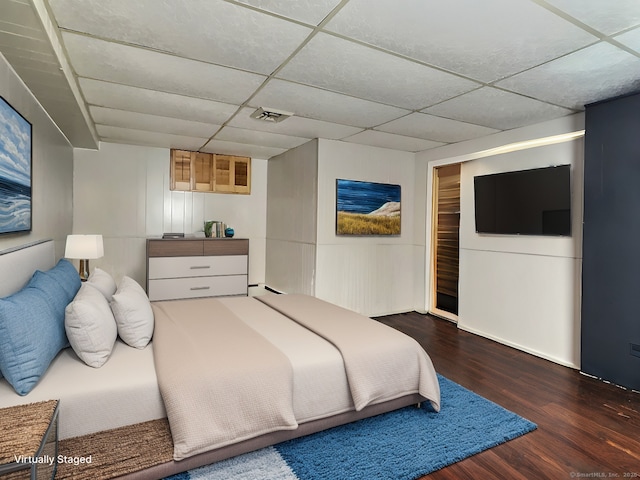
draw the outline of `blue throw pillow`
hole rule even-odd
[[[0,299],[0,369],[6,379],[21,396],[30,392],[60,350],[68,346],[64,324],[65,308],[73,299],[80,286],[79,277],[72,265],[67,260],[61,260],[54,268],[46,272],[36,271],[27,286],[11,296]]]
[[[64,292],[64,299],[65,307],[72,301],[80,288],[81,282],[78,272],[72,264],[67,259],[61,259],[54,268],[51,269],[43,273],[47,276],[52,278],[61,287]]]

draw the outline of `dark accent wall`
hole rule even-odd
[[[640,342],[640,93],[588,106],[586,111],[584,194],[581,365],[582,371],[623,386],[640,390],[640,358],[638,354]]]

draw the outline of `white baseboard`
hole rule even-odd
[[[465,331],[491,340],[516,349],[535,356],[552,362],[563,366],[577,370],[580,370],[580,366],[570,362],[551,356],[547,354],[507,340],[467,327],[458,323],[458,328]]]

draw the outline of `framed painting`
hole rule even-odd
[[[357,236],[384,235],[397,236],[401,234],[401,186],[399,185],[340,179],[336,180],[336,235],[352,235]]]
[[[32,231],[32,189],[31,185],[32,169],[32,125],[4,99],[0,96],[0,234]]]

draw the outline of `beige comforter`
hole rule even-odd
[[[348,380],[356,410],[360,410],[370,404],[383,402],[414,393],[419,393],[431,402],[437,412],[440,407],[440,392],[438,380],[430,358],[421,346],[412,338],[392,328],[351,311],[313,297],[299,294],[257,296],[261,301],[331,342],[339,349],[343,356]]]
[[[274,431],[295,429],[297,424],[293,411],[292,367],[287,357],[215,299],[199,299],[152,303],[155,317],[154,354],[159,385],[167,413],[174,443],[174,460],[180,460],[193,455]]]
[[[174,442],[174,459],[179,460],[190,456],[274,431],[295,429],[297,425],[294,410],[292,365],[285,355],[241,318],[243,310],[233,313],[235,303],[209,298],[152,303],[155,315],[154,356],[160,389],[165,405]],[[430,400],[437,411],[440,401],[439,383],[429,357],[415,340],[391,328],[355,313],[312,297],[301,295],[274,295],[260,298],[263,302],[333,344],[341,353],[349,389],[356,409],[417,393]],[[245,300],[259,303],[254,298]]]

